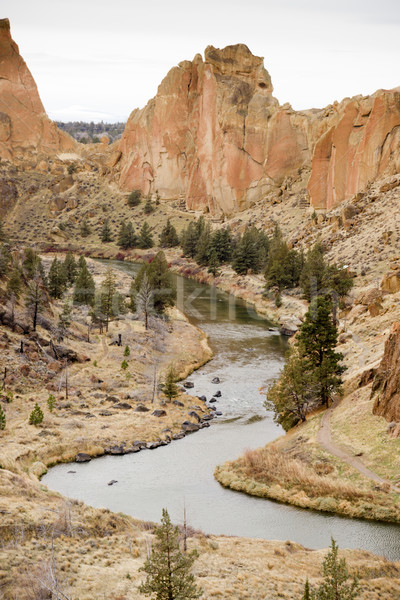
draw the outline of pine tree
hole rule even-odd
[[[168,219],[166,224],[162,230],[160,237],[160,246],[163,247],[168,247],[168,248],[177,246],[179,243],[179,239],[175,227],[170,223],[170,219]]]
[[[121,364],[121,369],[125,371],[126,370],[127,370],[129,365],[127,361],[124,359]]]
[[[234,258],[232,265],[234,270],[241,275],[246,275],[250,268],[254,273],[258,273],[261,269],[266,259],[268,249],[267,246],[267,242],[268,238],[253,226],[247,227],[237,246]]]
[[[211,232],[209,224],[207,224],[203,227],[198,239],[196,247],[195,261],[202,266],[207,266],[209,260],[211,249]]]
[[[40,310],[44,303],[44,299],[43,282],[39,275],[35,275],[32,281],[29,283],[25,300],[26,305],[30,312],[32,316],[33,331],[36,331],[37,321]]]
[[[343,354],[335,352],[338,336],[337,326],[332,317],[332,300],[327,296],[318,296],[311,303],[296,339],[296,344],[300,354],[308,363],[313,373],[313,379],[317,387],[317,394],[321,403],[328,406],[332,393],[340,391],[342,381],[341,376],[345,369],[340,363],[343,358]]]
[[[128,197],[128,204],[130,207],[134,207],[139,205],[141,201],[141,192],[138,190],[133,190]]]
[[[338,559],[338,547],[334,539],[331,537],[331,546],[329,552],[325,557],[322,565],[323,577],[323,583],[315,590],[311,589],[309,597],[313,600],[354,600],[359,596],[360,588],[357,578],[353,577],[351,582],[349,582],[350,577],[345,558]]]
[[[59,317],[59,322],[58,326],[59,326],[61,340],[65,336],[68,329],[71,323],[72,318],[71,315],[71,307],[69,301],[65,300],[63,305],[63,309]]]
[[[43,280],[44,272],[42,262],[40,258],[36,252],[31,248],[24,248],[24,258],[22,264],[23,270],[28,280],[29,279],[33,279],[36,274],[39,274]]]
[[[106,219],[103,225],[101,232],[101,240],[103,243],[107,243],[112,241],[113,237],[112,236],[112,232],[109,224],[109,220],[107,219]]]
[[[208,266],[208,272],[214,276],[214,277],[218,276],[220,263],[218,259],[217,253],[215,249],[212,249],[209,257]]]
[[[195,223],[190,222],[188,226],[182,233],[180,243],[184,256],[189,257],[193,259],[196,254],[197,243],[199,238],[198,229]]]
[[[63,267],[66,279],[67,285],[73,285],[77,276],[78,272],[78,266],[72,253],[72,252],[68,251],[66,255],[64,260]]]
[[[166,308],[174,305],[176,297],[176,290],[164,253],[160,250],[150,264],[143,264],[137,275],[135,282],[136,290],[140,289],[142,279],[144,274],[146,274],[150,285],[152,289],[153,303],[153,307],[156,313],[160,314],[164,313]]]
[[[155,528],[154,533],[157,539],[156,545],[142,568],[147,574],[145,582],[140,585],[139,592],[147,596],[151,596],[157,600],[193,600],[199,598],[203,592],[195,583],[194,577],[190,570],[197,555],[196,550],[184,555],[179,549],[179,532],[178,527],[172,525],[167,509],[163,509],[162,514],[161,525]]]
[[[0,249],[0,278],[7,276],[8,273],[10,268],[11,260],[11,256],[8,247],[4,244],[3,244]]]
[[[286,362],[278,380],[268,389],[267,395],[267,399],[264,405],[268,410],[272,409],[274,413],[274,421],[282,426],[286,431],[295,425],[300,421],[305,421],[307,413],[316,397],[316,386],[313,380],[313,374],[306,359],[293,349],[288,352]]]
[[[154,212],[155,208],[152,203],[150,197],[147,197],[146,202],[144,208],[144,213],[147,215],[152,214],[150,213]]]
[[[300,284],[303,290],[304,296],[310,302],[314,297],[328,293],[328,289],[326,289],[326,284],[327,266],[324,259],[324,250],[321,243],[316,243],[312,249],[307,254],[300,278]]]
[[[0,405],[0,430],[4,430],[6,426],[6,415],[2,407]]]
[[[80,235],[83,237],[88,237],[91,233],[91,228],[86,218],[84,218],[81,224],[80,229]]]
[[[310,589],[309,581],[307,577],[306,580],[302,600],[311,600]]]
[[[124,351],[124,357],[129,357],[130,355],[130,349],[128,345],[126,345]]]
[[[56,299],[60,298],[65,290],[66,284],[66,275],[63,266],[63,264],[55,257],[50,267],[48,275],[48,289],[51,297]]]
[[[229,229],[224,228],[218,230],[213,233],[211,241],[211,248],[216,252],[219,263],[225,263],[231,260],[233,250],[231,233]]]
[[[174,367],[171,364],[167,371],[165,381],[162,385],[162,390],[164,394],[170,401],[174,398],[178,396],[178,387],[175,382],[176,382],[176,375]]]
[[[106,333],[108,331],[108,327],[109,321],[113,316],[116,316],[119,307],[117,307],[115,302],[116,286],[116,278],[114,273],[110,266],[108,267],[106,272],[105,277],[101,284],[100,297],[100,302],[101,310],[105,318]]]
[[[50,394],[47,400],[47,403],[50,413],[54,410],[56,403],[56,399],[54,395],[52,394]]]
[[[134,278],[133,277],[130,284],[129,293],[129,306],[128,304],[129,310],[133,313],[137,312],[136,311],[136,301],[138,289],[137,289]]]
[[[93,306],[94,301],[95,297],[95,282],[86,265],[86,261],[83,259],[82,263],[83,265],[80,270],[75,282],[74,290],[73,295],[73,300],[75,304],[82,304],[90,306]],[[81,259],[79,262],[81,263]]]
[[[153,238],[149,224],[145,221],[140,231],[139,235],[138,244],[139,248],[146,249],[153,247],[154,243]]]
[[[11,271],[7,285],[7,293],[11,295],[12,293],[17,300],[20,296],[22,288],[22,284],[21,275],[19,269],[15,268]]]
[[[78,260],[78,271],[84,267],[87,267],[87,264],[84,255],[80,255],[79,259]]]
[[[29,424],[35,425],[35,426],[41,423],[42,423],[44,416],[43,412],[38,404],[39,403],[35,403],[34,409],[32,411],[29,418]]]

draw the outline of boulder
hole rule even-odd
[[[388,421],[393,421],[400,422],[400,322],[393,323],[391,332],[385,343],[384,354],[380,365],[373,380],[372,390],[371,395],[374,399],[373,409],[373,414],[383,416]]]
[[[201,417],[194,411],[190,411],[188,414],[189,416],[193,418],[198,422],[202,421],[201,420]]]
[[[215,384],[219,384],[220,382],[220,381],[219,377],[214,377],[211,382],[211,383]]]
[[[189,389],[194,388],[194,383],[189,381],[183,383],[184,388]]]
[[[139,404],[134,410],[134,412],[148,412],[151,410],[142,404]]]
[[[400,270],[395,270],[397,271],[387,273],[384,277],[381,283],[381,289],[385,292],[391,293],[396,293],[400,291]]]
[[[219,390],[215,392],[214,395],[215,398],[220,398],[222,395],[221,391]]]
[[[186,433],[194,432],[199,430],[200,428],[201,427],[197,424],[193,423],[189,421],[184,421],[182,424],[182,430]]]
[[[166,411],[161,409],[157,409],[152,412],[152,415],[158,417],[162,417],[167,415]]]
[[[88,462],[92,459],[90,455],[86,453],[81,452],[77,454],[75,458],[75,462],[79,463]]]

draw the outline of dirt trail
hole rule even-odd
[[[384,479],[366,467],[361,460],[333,442],[330,420],[333,410],[337,407],[340,402],[338,398],[324,414],[322,419],[320,428],[317,435],[317,442],[327,451],[331,454],[339,458],[357,470],[366,477],[380,484],[390,484],[392,491],[400,492],[400,488],[392,485],[390,481]]]

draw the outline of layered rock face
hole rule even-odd
[[[70,151],[75,149],[76,143],[70,136],[58,130],[56,126],[47,116],[39,96],[35,82],[19,51],[17,44],[11,39],[9,19],[0,19],[0,157],[8,159],[14,162],[25,161],[28,155],[34,161],[40,160],[49,155],[62,151]],[[42,157],[37,155],[42,153]]]
[[[398,322],[393,325],[392,330],[385,344],[384,355],[373,382],[372,395],[376,395],[373,407],[373,414],[383,416],[389,421],[400,422],[400,323]]]
[[[312,206],[319,208],[331,208],[361,189],[370,181],[382,174],[398,172],[400,165],[400,90],[378,92],[370,97],[349,99],[326,109],[296,112],[288,105],[281,106],[272,95],[273,89],[270,76],[263,66],[263,59],[252,55],[245,45],[235,45],[220,50],[210,46],[205,51],[204,61],[198,54],[192,62],[186,61],[171,70],[159,87],[157,95],[141,110],[136,110],[131,114],[121,141],[112,158],[112,167],[117,173],[121,187],[126,190],[139,189],[145,194],[158,192],[163,199],[184,199],[188,208],[208,208],[213,213],[231,214],[275,193],[286,178],[297,180],[301,171],[312,169],[307,188]]]

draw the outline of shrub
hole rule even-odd
[[[128,198],[128,204],[130,207],[134,207],[139,205],[141,201],[141,192],[138,190],[133,190],[130,194]]]
[[[29,424],[35,425],[35,426],[41,423],[42,423],[44,417],[43,412],[38,404],[39,403],[36,403],[33,410],[30,415],[29,420]]]
[[[47,400],[47,404],[50,412],[52,412],[55,406],[56,402],[55,396],[52,394],[50,394]]]

